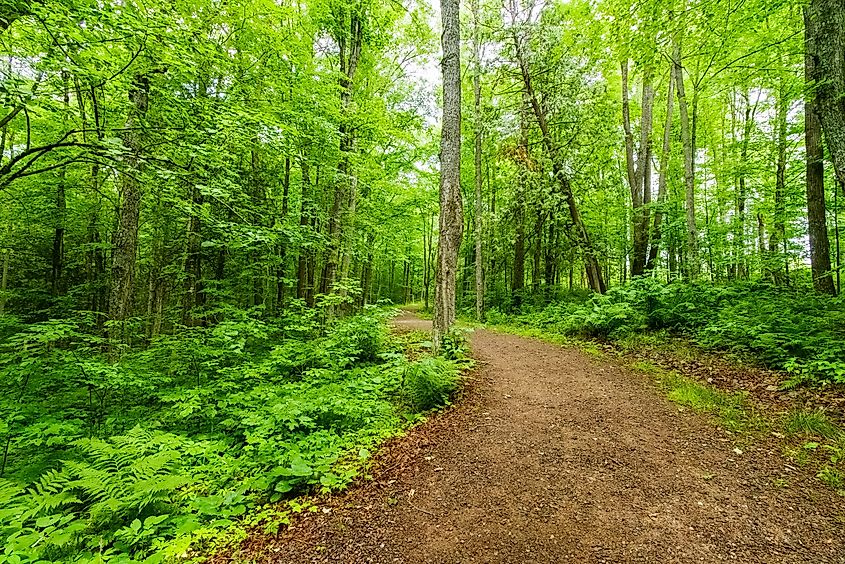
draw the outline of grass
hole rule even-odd
[[[821,409],[812,410],[794,410],[785,417],[783,423],[783,431],[794,440],[784,448],[784,455],[797,465],[805,466],[817,461],[822,460],[817,475],[818,479],[837,491],[840,495],[845,496],[845,431],[839,426]]]
[[[814,410],[794,410],[787,415],[784,424],[784,430],[791,435],[801,435],[818,436],[827,439],[835,439],[844,433],[828,416],[822,409],[816,409]]]
[[[670,401],[693,411],[713,415],[719,424],[732,433],[739,435],[753,435],[766,429],[768,425],[765,419],[748,402],[745,393],[728,393],[675,372],[667,371],[651,363],[644,361],[638,361],[630,365],[633,369],[651,376]]]

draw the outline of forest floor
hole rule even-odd
[[[277,536],[251,536],[238,556],[262,562],[431,563],[648,563],[736,561],[746,563],[845,563],[845,500],[808,473],[790,466],[775,441],[745,441],[700,415],[671,403],[648,376],[610,359],[531,339],[480,329],[470,336],[471,350],[478,365],[460,402],[390,443],[382,451],[370,479],[340,495],[316,499],[318,510],[303,514]],[[427,330],[431,324],[407,313],[395,321],[398,330]]]

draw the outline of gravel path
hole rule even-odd
[[[374,480],[330,501],[322,510],[298,520],[283,535],[246,544],[257,561],[301,564],[306,562],[389,563],[656,563],[732,561],[746,563],[845,563],[845,502],[816,482],[791,475],[779,453],[760,447],[738,452],[731,436],[700,417],[669,403],[643,376],[576,350],[480,329],[471,336],[472,355],[480,362],[474,385],[459,407],[439,416],[388,447],[392,453]],[[428,324],[407,314],[396,322],[398,329],[426,328]]]

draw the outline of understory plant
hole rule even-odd
[[[242,523],[257,507],[286,501],[308,491],[328,491],[344,487],[354,478],[374,446],[418,420],[422,412],[444,404],[458,384],[456,363],[427,356],[411,364],[386,331],[386,310],[369,309],[358,315],[340,318],[325,326],[307,310],[272,320],[239,312],[211,327],[190,327],[155,340],[143,349],[124,351],[119,359],[109,358],[87,318],[15,326],[0,345],[3,393],[0,405],[4,446],[0,484],[0,534],[5,542],[0,562],[156,562],[195,551],[198,539],[210,539]]]
[[[513,322],[567,335],[585,338],[614,339],[645,332],[664,331],[688,338],[705,349],[727,351],[753,357],[768,367],[790,373],[784,386],[845,384],[845,301],[841,298],[758,283],[740,283],[722,286],[709,284],[666,283],[650,278],[639,278],[628,284],[614,288],[604,294],[573,302],[556,302],[538,309],[526,309],[520,314],[508,316],[495,311],[489,312],[487,317],[493,322]]]

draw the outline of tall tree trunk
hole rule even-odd
[[[461,116],[460,21],[460,0],[441,0],[442,34],[443,115],[442,121],[440,161],[440,211],[435,293],[435,307],[433,329],[434,350],[439,350],[444,337],[450,330],[456,318],[455,301],[457,260],[463,233],[463,221],[462,198],[460,188]]]
[[[667,195],[667,182],[671,152],[671,139],[674,105],[674,96],[675,66],[673,64],[670,69],[670,76],[667,88],[667,99],[660,167],[658,175],[658,193],[657,197],[658,207],[654,215],[653,233],[646,267],[649,272],[655,268],[660,246],[664,213],[661,207],[665,204]]]
[[[773,210],[774,214],[769,241],[769,262],[774,284],[781,284],[785,282],[785,257],[780,251],[780,247],[785,241],[786,224],[785,195],[785,180],[787,149],[787,120],[788,104],[785,85],[781,79],[776,106],[776,143],[777,149],[775,190],[773,200]]]
[[[808,92],[804,103],[805,115],[806,183],[808,226],[812,277],[815,289],[820,292],[835,295],[836,289],[831,273],[830,244],[826,220],[824,176],[824,152],[822,142],[821,124],[818,118],[814,92]],[[815,74],[812,43],[813,39],[812,23],[805,8],[804,13],[806,47],[805,52],[805,77],[807,84],[811,83]]]
[[[518,163],[519,169],[517,191],[515,199],[514,220],[514,228],[515,234],[513,267],[511,279],[511,292],[513,306],[517,308],[521,307],[522,293],[524,287],[525,273],[525,220],[526,198],[528,187],[528,168],[530,161],[530,154],[528,144],[528,128],[526,114],[530,103],[524,93],[523,108],[520,114],[520,145],[519,149],[522,162]]]
[[[631,127],[628,87],[628,63],[627,58],[621,65],[622,74],[623,119],[625,136],[627,171],[632,204],[631,226],[633,243],[631,266],[631,277],[643,275],[646,266],[648,250],[649,212],[645,206],[651,202],[651,140],[651,130],[653,122],[653,112],[654,90],[652,83],[653,68],[647,67],[644,71],[643,80],[641,130],[640,141],[635,162],[633,135]]]
[[[279,242],[278,249],[278,264],[276,270],[276,293],[275,308],[277,313],[281,312],[284,306],[286,290],[286,268],[288,245],[288,241]],[[282,206],[279,220],[280,226],[283,228],[286,221],[289,209],[289,201],[291,170],[291,159],[288,154],[285,158],[284,167]]]
[[[113,249],[111,289],[109,304],[109,317],[114,324],[110,330],[110,337],[115,341],[123,341],[127,337],[124,323],[131,313],[136,266],[141,196],[141,189],[139,176],[143,170],[141,139],[140,130],[149,104],[149,78],[143,74],[136,74],[133,78],[128,95],[131,103],[123,135],[126,168],[121,175],[119,188],[121,204],[118,213],[118,226],[114,238]]]
[[[310,170],[307,151],[300,158],[301,176],[301,194],[300,217],[299,223],[300,231],[305,232],[311,222],[311,191]],[[308,262],[309,254],[312,252],[310,246],[301,245],[299,250],[297,266],[297,298],[301,300],[305,300],[307,295],[308,281]]]
[[[0,268],[0,315],[4,314],[7,301],[7,294],[9,275],[11,256],[11,248],[4,248],[2,251],[3,260],[2,261],[2,268]],[[12,232],[12,226],[10,221],[8,228],[10,236]]]
[[[183,273],[184,277],[184,291],[182,307],[182,323],[187,326],[194,325],[194,309],[202,304],[202,242],[200,214],[204,199],[201,191],[197,185],[192,183],[189,188],[190,212],[188,220],[186,236],[186,250]]]
[[[66,185],[65,170],[62,168],[56,191],[55,225],[52,249],[51,269],[50,282],[52,296],[56,297],[61,294],[64,257],[64,245],[66,214],[67,208],[65,190]]]
[[[840,0],[810,0],[809,11],[812,34],[811,52],[813,76],[816,87],[816,105],[826,141],[832,158],[836,177],[841,188],[845,191],[845,4]]]
[[[482,142],[483,128],[481,112],[481,50],[479,12],[479,0],[473,0],[472,5],[474,24],[473,48],[474,52],[473,88],[474,102],[474,155],[475,221],[474,229],[475,245],[475,284],[476,306],[476,319],[480,322],[484,322],[484,306],[485,292],[484,269],[483,240],[483,219],[482,196],[483,182],[482,159]]]
[[[750,102],[750,95],[747,91],[744,96],[745,109],[744,116],[743,131],[738,178],[737,210],[736,227],[734,233],[735,240],[736,270],[737,278],[747,278],[748,274],[744,255],[747,194],[747,173],[748,155],[752,129],[756,115],[757,104],[759,103],[759,95],[753,107]]]
[[[340,158],[337,174],[338,182],[335,188],[332,205],[328,220],[328,246],[325,267],[319,292],[326,294],[333,291],[343,252],[344,234],[347,226],[350,202],[354,202],[355,194],[349,194],[356,189],[351,174],[351,155],[354,150],[354,142],[352,129],[349,123],[349,110],[353,92],[355,78],[360,59],[363,43],[364,27],[362,17],[357,6],[342,8],[342,27],[348,26],[347,30],[339,32],[336,37],[340,52],[340,98],[343,120],[340,126]]]
[[[66,186],[66,169],[62,167],[56,189],[55,210],[55,223],[52,252],[50,283],[52,297],[56,297],[62,292],[61,281],[63,273],[65,228],[67,207],[65,190]],[[69,91],[67,74],[64,70],[61,74],[63,83],[63,101],[65,113],[69,110]],[[63,118],[63,129],[65,129],[65,119]]]
[[[684,161],[685,199],[687,234],[686,254],[687,277],[692,280],[698,277],[700,269],[698,242],[698,234],[695,215],[695,198],[694,155],[692,134],[690,128],[689,112],[684,83],[680,43],[676,40],[674,50],[673,59],[679,108]]]

